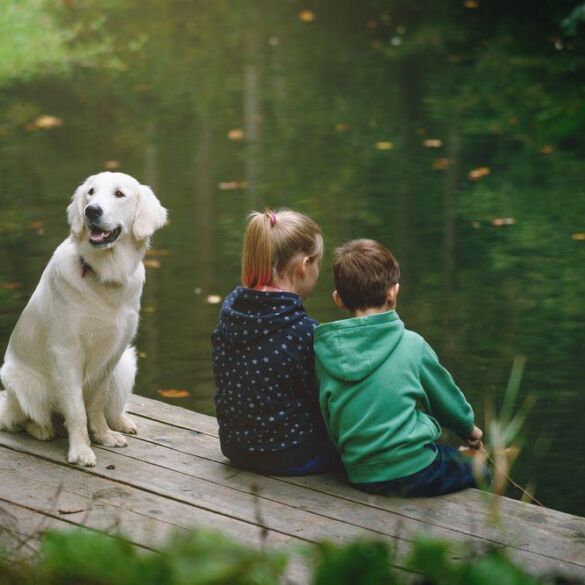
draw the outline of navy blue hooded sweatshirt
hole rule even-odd
[[[300,297],[290,292],[267,292],[238,287],[224,300],[218,326],[212,335],[213,367],[216,386],[215,401],[222,453],[235,464],[244,467],[277,471],[305,463],[314,457],[323,446],[326,439],[326,432],[319,407],[317,383],[314,370],[313,331],[318,323],[308,317]]]

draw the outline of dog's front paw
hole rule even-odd
[[[123,447],[127,446],[127,439],[120,433],[112,431],[107,432],[99,435],[95,435],[94,438],[95,442],[101,445],[108,447]]]
[[[70,447],[68,455],[68,462],[72,464],[76,464],[81,466],[92,467],[96,465],[96,457],[93,451],[90,446],[83,444],[78,445],[74,445]]]
[[[135,435],[138,431],[136,424],[125,414],[122,414],[110,425],[112,429],[127,434]]]

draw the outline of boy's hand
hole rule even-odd
[[[483,434],[482,430],[478,426],[474,426],[471,432],[467,438],[466,442],[468,446],[474,449],[483,449],[483,444],[482,440]]]

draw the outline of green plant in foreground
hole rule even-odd
[[[219,533],[198,530],[186,536],[184,532],[171,537],[161,553],[141,550],[120,539],[83,529],[76,529],[65,532],[49,532],[44,536],[40,555],[24,564],[14,564],[0,559],[0,585],[273,585],[284,582],[284,572],[292,551],[260,551],[233,542]],[[464,545],[452,545],[442,541],[422,539],[415,542],[406,560],[399,563],[404,570],[396,569],[391,547],[387,542],[359,540],[341,545],[326,542],[302,547],[315,566],[311,581],[315,585],[403,585],[416,583],[428,585],[537,585],[545,582],[527,574],[519,568],[500,550],[488,550],[481,554],[470,554]],[[556,583],[570,582],[559,578]]]

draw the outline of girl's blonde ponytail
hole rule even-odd
[[[244,237],[242,253],[242,285],[248,288],[269,285],[273,279],[284,271],[291,260],[297,256],[307,256],[312,260],[320,260],[323,252],[323,242],[321,230],[313,220],[301,213],[286,209],[272,211],[268,209],[261,213],[256,211],[250,214]]]

